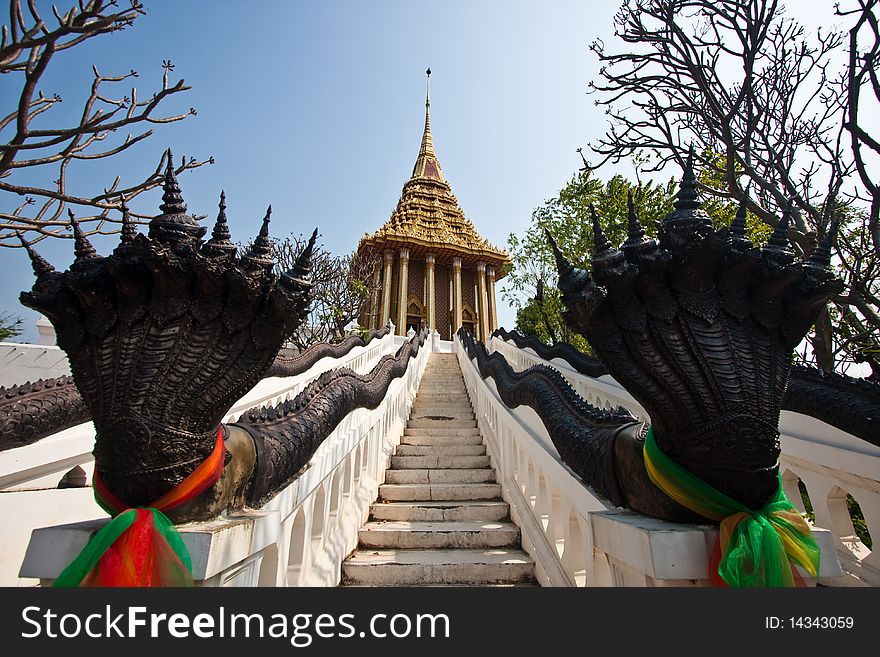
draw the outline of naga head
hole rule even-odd
[[[594,249],[590,273],[571,264],[548,235],[557,263],[566,323],[588,339],[596,355],[612,375],[648,412],[659,447],[670,457],[712,486],[752,508],[759,508],[775,490],[780,450],[778,427],[781,404],[789,381],[793,348],[802,340],[827,300],[844,286],[830,268],[830,254],[837,227],[833,223],[817,248],[805,260],[796,260],[786,237],[792,207],[787,208],[765,247],[757,248],[745,237],[746,197],[730,227],[716,231],[697,198],[693,161],[689,156],[674,210],[660,221],[657,241],[647,237],[630,202],[627,239],[617,248],[610,243],[594,213]]]
[[[241,255],[230,241],[225,211],[225,196],[221,194],[220,211],[210,239],[202,241],[206,231],[186,209],[174,171],[169,150],[160,213],[150,220],[147,236],[138,232],[123,201],[121,240],[109,256],[98,255],[71,213],[75,259],[68,271],[57,272],[25,242],[37,280],[30,291],[21,293],[21,303],[46,315],[55,327],[59,346],[67,353],[74,381],[90,411],[96,428],[95,461],[103,483],[130,506],[145,505],[176,485],[212,452],[222,417],[232,405],[261,379],[286,339],[298,328],[308,311],[311,295],[310,259],[317,231],[291,270],[276,274],[267,236],[271,207],[253,244]]]

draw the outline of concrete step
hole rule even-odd
[[[426,455],[428,456],[392,456],[391,463],[391,468],[400,470],[415,469],[448,469],[452,470],[481,468],[486,469],[491,469],[488,455],[466,456]]]
[[[422,394],[429,392],[434,392],[454,394],[466,394],[466,388],[463,379],[435,380],[433,380],[429,383],[425,383],[423,378],[423,382],[420,386],[418,392]]]
[[[405,435],[401,437],[401,444],[417,446],[433,446],[438,445],[461,446],[482,445],[482,437],[478,435],[459,435],[447,433],[442,434],[420,435]]]
[[[452,392],[448,388],[441,391],[426,391],[417,393],[417,398],[421,395],[420,400],[431,399],[439,403],[454,402],[470,403],[470,397],[465,393]]]
[[[416,445],[409,445],[401,444],[396,449],[395,456],[402,457],[429,456],[479,456],[487,454],[485,445],[432,445],[428,446]]]
[[[424,550],[437,549],[464,549],[510,547],[515,546],[520,537],[519,527],[509,522],[459,521],[426,522],[418,521],[373,521],[365,524],[358,532],[360,548],[395,548],[408,549],[415,548]]]
[[[409,420],[407,424],[407,428],[477,428],[476,420],[458,420],[453,418],[445,419],[422,419]]]
[[[438,483],[443,484],[496,483],[494,469],[487,467],[477,469],[460,467],[445,469],[390,469],[385,471],[385,484],[397,484]],[[445,457],[449,458],[481,458],[479,457]],[[402,457],[405,458],[423,458],[421,457]]]
[[[413,422],[429,421],[446,422],[475,422],[476,418],[472,412],[438,411],[412,411],[406,425],[409,426]]]
[[[453,436],[479,436],[479,430],[475,427],[471,428],[457,428],[453,429],[435,428],[405,428],[404,433],[405,436],[442,436],[446,435]]]
[[[462,413],[473,415],[473,408],[469,403],[437,402],[425,403],[416,401],[411,408],[411,413],[446,415],[450,415]]]
[[[442,584],[483,584],[531,582],[534,578],[534,562],[523,550],[496,548],[482,550],[429,550],[377,549],[356,550],[342,565],[344,583],[365,584],[384,586]]]
[[[457,419],[476,419],[473,410],[470,406],[464,407],[463,406],[457,407],[446,405],[418,406],[414,405],[411,410],[410,419],[438,417],[451,417]]]
[[[456,415],[461,414],[474,415],[474,411],[471,406],[453,405],[445,402],[437,404],[413,406],[410,411],[410,420],[415,419],[412,415],[417,414],[424,416],[427,415],[444,418],[455,418]]]
[[[500,499],[501,493],[501,486],[496,483],[415,483],[411,484],[383,484],[379,486],[380,499],[392,501],[406,501],[439,500],[443,501]]]
[[[509,507],[507,503],[499,500],[449,501],[428,501],[398,502],[376,502],[371,507],[371,518],[377,520],[406,521],[463,521],[468,520],[491,521],[505,520],[509,518]]]
[[[430,401],[437,404],[444,404],[448,403],[459,404],[470,404],[471,399],[464,390],[464,388],[460,389],[450,386],[445,386],[440,390],[419,390],[416,394],[415,401]]]

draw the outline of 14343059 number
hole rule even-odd
[[[854,623],[853,618],[848,616],[794,616],[789,618],[789,627],[800,629],[851,629]]]

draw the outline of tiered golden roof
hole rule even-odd
[[[372,248],[377,250],[409,248],[411,258],[430,253],[435,254],[438,263],[451,261],[452,257],[460,257],[464,266],[474,266],[478,261],[495,268],[498,279],[504,274],[504,266],[511,261],[506,251],[493,245],[479,235],[471,222],[465,217],[449,184],[445,179],[434,149],[430,127],[430,97],[426,101],[426,115],[424,131],[419,152],[411,177],[404,185],[400,199],[389,220],[373,234],[365,233],[358,248]]]

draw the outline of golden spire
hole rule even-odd
[[[418,157],[413,169],[412,178],[423,177],[430,178],[441,182],[445,182],[434,148],[430,128],[430,98],[429,94],[431,69],[429,67],[426,71],[427,80],[426,89],[426,113],[425,126]]]

